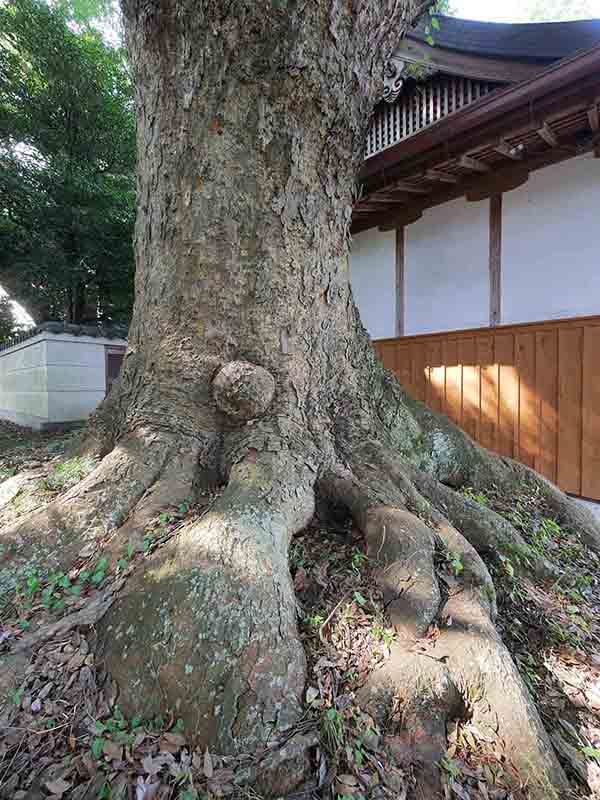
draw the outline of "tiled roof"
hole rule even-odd
[[[467,20],[439,15],[440,29],[432,32],[436,47],[489,57],[549,62],[566,57],[579,50],[591,48],[600,42],[600,19],[567,22],[523,23],[497,23]],[[428,19],[424,17],[413,31],[408,34],[409,39],[426,42],[427,38],[425,30]]]

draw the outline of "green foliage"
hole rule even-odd
[[[14,316],[11,301],[7,295],[0,297],[0,344],[9,339],[18,327]]]
[[[460,554],[453,552],[449,552],[449,564],[452,571],[457,578],[464,570],[464,566]]]
[[[38,0],[16,0],[0,7],[0,236],[0,284],[32,314],[36,322],[57,319],[73,322],[98,321],[115,322],[128,320],[133,298],[133,267],[132,236],[135,208],[135,128],[132,85],[122,50],[106,46],[100,34],[91,30],[74,30],[60,5],[49,7]]]
[[[322,737],[325,747],[334,755],[340,747],[342,747],[345,740],[345,729],[344,718],[336,708],[328,708],[322,718]]]
[[[84,478],[93,470],[96,465],[95,460],[91,457],[85,456],[83,457],[75,457],[57,465],[43,481],[45,488],[51,491],[61,491],[74,485]]]
[[[466,487],[462,490],[465,497],[484,506],[489,507],[489,501],[487,497],[481,492],[477,492],[471,487]]]

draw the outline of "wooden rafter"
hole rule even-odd
[[[521,164],[514,164],[496,172],[483,176],[475,181],[471,181],[471,186],[467,188],[465,194],[467,201],[476,202],[510,191],[526,183],[529,177],[529,171],[525,165]]]
[[[450,173],[445,172],[441,170],[434,169],[430,169],[426,172],[425,176],[428,180],[445,183],[454,184],[459,183],[459,177]]]
[[[546,121],[542,127],[537,129],[536,133],[551,147],[558,147],[559,143],[558,139]]]
[[[587,115],[590,127],[593,132],[598,132],[600,129],[600,117],[599,112],[598,101],[588,109]]]
[[[403,192],[411,194],[429,194],[429,189],[425,187],[421,186],[417,186],[406,182],[407,181],[398,181],[393,184],[387,187],[385,187],[387,192]]]
[[[404,199],[393,194],[385,193],[377,193],[369,195],[369,201],[376,203],[397,204],[401,204],[405,202]]]
[[[495,151],[510,159],[518,161],[523,159],[523,147],[514,147],[510,145],[504,141],[500,141],[494,148]]]
[[[476,172],[484,173],[490,171],[490,167],[481,161],[469,155],[462,155],[459,162],[460,167]]]

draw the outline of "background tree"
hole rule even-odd
[[[495,627],[496,595],[484,558],[499,565],[513,554],[523,575],[539,581],[555,575],[542,554],[529,547],[513,525],[459,491],[493,486],[508,500],[526,486],[588,546],[600,550],[600,530],[591,515],[526,466],[489,454],[447,419],[410,398],[377,359],[352,299],[348,265],[349,227],[370,112],[381,95],[384,63],[421,8],[407,0],[236,0],[124,0],[125,25],[137,86],[139,203],[136,227],[136,299],[122,379],[92,422],[81,449],[100,458],[95,470],[69,492],[3,536],[7,581],[29,569],[69,568],[83,558],[117,560],[130,546],[142,548],[147,525],[161,509],[215,491],[205,514],[182,527],[129,576],[117,599],[101,598],[98,640],[106,642],[105,665],[117,681],[124,710],[149,716],[169,710],[186,720],[199,745],[220,753],[262,752],[260,790],[280,797],[302,781],[310,742],[301,729],[307,666],[296,626],[297,605],[288,565],[290,539],[311,519],[318,501],[322,517],[345,515],[364,535],[368,557],[377,564],[387,608],[399,637],[384,668],[364,688],[361,700],[384,726],[393,697],[402,697],[402,721],[428,746],[427,759],[434,766],[446,750],[446,722],[468,717],[517,768],[535,800],[548,800],[566,789],[566,781],[533,703]],[[440,547],[461,563],[456,590],[449,594],[435,568]],[[436,638],[435,658],[423,653],[419,641],[441,615],[454,619]],[[434,767],[422,787],[422,797],[436,796]],[[264,750],[279,738],[285,747]]]
[[[0,284],[29,310],[37,323],[54,318],[72,322],[128,319],[133,295],[133,269],[132,236],[134,213],[135,124],[132,103],[132,87],[122,51],[105,45],[97,31],[73,32],[61,8],[52,9],[35,0],[16,0],[0,9],[0,78]]]
[[[12,304],[8,296],[6,295],[0,297],[0,345],[5,341],[14,333],[18,326],[13,311]]]

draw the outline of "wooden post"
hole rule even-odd
[[[501,323],[501,267],[502,233],[502,193],[490,196],[489,237],[489,268],[490,290],[490,326],[494,327]]]
[[[405,226],[398,226],[396,230],[395,265],[396,312],[396,336],[400,337],[404,335],[405,325],[405,301],[404,278],[405,242]]]

